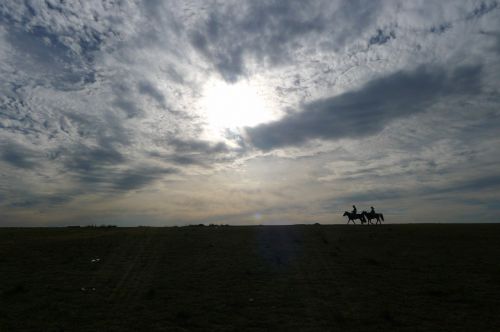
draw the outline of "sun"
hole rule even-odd
[[[208,126],[213,130],[223,131],[224,130],[236,130],[248,126],[254,126],[262,123],[271,121],[275,118],[271,106],[257,86],[248,81],[242,81],[232,84],[221,81],[211,81],[205,86],[201,100],[200,107],[201,111],[205,118]]]

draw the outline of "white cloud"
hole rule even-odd
[[[169,189],[160,184],[176,178],[179,189],[187,200],[200,175],[214,187],[231,185],[232,190],[244,190],[248,184],[236,173],[265,154],[268,167],[275,167],[279,159],[279,172],[288,173],[287,179],[271,176],[275,189],[261,185],[231,201],[247,216],[243,201],[266,202],[267,213],[281,216],[289,201],[290,208],[301,205],[301,189],[317,201],[337,199],[363,189],[410,187],[418,191],[423,183],[435,183],[448,188],[459,178],[495,175],[494,165],[499,161],[494,155],[499,143],[494,133],[499,127],[500,7],[496,1],[372,1],[368,2],[350,1],[143,1],[105,2],[97,1],[3,1],[0,5],[0,136],[3,158],[0,162],[0,196],[5,198],[0,213],[36,217],[33,211],[45,205],[44,219],[49,221],[54,210],[87,200],[86,207],[98,216],[102,209],[92,208],[95,197],[106,197],[111,189],[114,198],[157,186],[164,196]],[[411,72],[422,65],[431,66],[449,73],[463,66],[482,66],[480,92],[466,98],[441,98],[417,116],[407,116],[385,123],[371,135],[331,141],[314,135],[301,146],[282,147],[268,152],[257,151],[236,131],[215,137],[208,135],[203,110],[198,107],[206,82],[246,80],[258,85],[260,93],[271,102],[275,116],[307,111],[307,105],[333,99],[400,72]],[[222,203],[227,196],[211,197],[211,189],[198,187],[202,191],[196,201],[219,206],[211,212],[236,216],[239,212]],[[169,209],[147,215],[152,221],[167,215],[181,219],[187,210],[170,204]],[[282,189],[295,193],[283,201],[274,195]],[[250,167],[250,176],[264,176],[263,171]],[[343,189],[343,194],[330,194],[331,186]],[[107,209],[115,211],[114,200],[108,197]]]

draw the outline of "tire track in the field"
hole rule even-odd
[[[107,301],[118,304],[123,302],[123,300],[129,297],[130,293],[134,291],[133,287],[138,285],[138,281],[136,280],[141,273],[141,262],[144,261],[144,257],[146,257],[149,245],[152,237],[152,233],[144,234],[145,238],[141,238],[138,250],[137,250],[123,275],[121,276],[113,290],[109,296]]]
[[[288,227],[273,226],[266,228],[257,228],[257,232],[256,236],[258,245],[258,252],[261,257],[269,268],[269,273],[291,273],[290,277],[287,282],[294,292],[298,290],[304,293],[304,296],[300,296],[298,300],[303,305],[305,317],[315,317],[316,309],[311,306],[307,299],[310,299],[313,293],[310,281],[308,277],[308,271],[305,270],[300,260],[301,253],[304,243],[303,234],[298,233],[298,230]]]
[[[318,309],[315,303],[307,301],[309,299],[313,299],[315,295],[315,282],[312,280],[310,271],[305,268],[302,260],[304,253],[306,249],[303,245],[307,243],[304,232],[300,232],[300,229],[294,230],[293,229],[288,231],[292,234],[287,235],[293,240],[295,253],[298,259],[296,266],[298,273],[295,274],[295,282],[303,291],[305,295],[301,301],[304,307],[306,316],[313,319],[316,319],[318,313]]]
[[[82,285],[89,290],[93,288],[97,289],[97,291],[109,291],[109,284],[115,277],[117,272],[121,266],[120,261],[129,252],[134,252],[137,243],[133,241],[119,241],[115,246],[111,246],[106,254],[97,255],[91,257],[101,259],[97,262],[91,262],[93,268],[90,273],[91,275],[89,282]],[[127,235],[123,233],[110,235],[113,237],[123,237]],[[90,259],[90,257],[86,257],[85,259]]]
[[[349,316],[351,316],[355,313],[351,305],[343,299],[341,287],[338,282],[339,274],[335,272],[334,268],[332,266],[332,257],[325,254],[325,250],[320,250],[321,245],[313,244],[311,247],[311,253],[307,256],[316,258],[321,268],[321,273],[324,274],[322,280],[323,280],[320,284],[328,280],[328,285],[333,289],[333,293],[337,295],[335,298],[337,309],[341,308],[348,312]],[[322,310],[328,310],[330,317],[334,317],[338,323],[344,323],[345,318],[342,313],[338,311],[332,306],[326,306],[327,308],[323,307]],[[326,238],[326,234],[318,230],[315,233],[314,240],[328,245],[330,241]],[[310,282],[312,277],[307,277]],[[315,282],[317,285],[318,281]]]
[[[138,262],[137,262],[133,272],[129,276],[129,280],[125,285],[128,290],[121,299],[126,303],[131,303],[133,299],[135,299],[147,293],[157,270],[160,262],[161,254],[161,247],[160,249],[161,242],[157,234],[150,234],[148,238],[147,242]]]

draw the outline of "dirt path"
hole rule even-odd
[[[148,288],[154,275],[154,270],[158,268],[157,263],[160,257],[159,247],[160,241],[154,238],[153,232],[148,232],[138,239],[139,243],[134,248],[135,252],[130,260],[123,274],[119,277],[113,290],[109,296],[108,301],[116,305],[133,301],[136,298],[145,292]]]

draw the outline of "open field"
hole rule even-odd
[[[500,327],[500,225],[475,225],[291,226],[215,227],[76,229],[0,229],[0,331],[312,331],[498,331]]]

